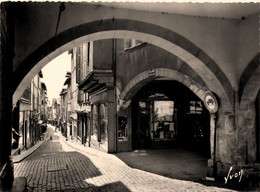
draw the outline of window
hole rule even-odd
[[[92,109],[93,117],[93,121],[92,119],[93,123],[92,126],[93,124],[93,130],[92,134],[95,140],[99,139],[98,138],[98,116],[97,105],[93,105],[93,111]]]
[[[127,117],[125,116],[119,116],[118,119],[118,141],[126,141],[128,140],[127,137],[128,136],[127,131]]]
[[[100,111],[99,109],[100,115],[99,113],[100,117],[100,126],[99,141],[102,143],[100,144],[106,143],[108,139],[107,136],[108,120],[108,115],[107,117],[108,111],[106,110],[108,110],[107,106],[104,104],[100,104]]]
[[[94,140],[100,142],[100,144],[106,144],[108,140],[107,134],[108,128],[108,107],[104,104],[96,104],[98,105],[93,105],[92,114],[93,112],[93,131],[92,135]]]
[[[90,56],[90,42],[88,42],[87,55],[87,65],[89,68]]]
[[[171,140],[175,138],[176,137],[176,133],[175,128],[173,117],[174,113],[174,101],[154,101],[153,106],[153,128],[151,134],[151,139],[155,140]]]
[[[189,114],[202,114],[203,109],[202,104],[202,102],[200,101],[190,101],[189,112]]]
[[[80,46],[76,48],[76,83],[80,83],[82,79],[83,74],[82,63],[82,46]]]

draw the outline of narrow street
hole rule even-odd
[[[22,176],[27,178],[29,191],[63,191],[67,192],[78,191],[76,192],[85,191],[162,191],[232,191],[227,189],[207,186],[195,182],[172,179],[151,173],[129,167],[115,155],[108,154],[68,142],[59,132],[55,132],[52,126],[48,126],[48,132],[49,136],[52,136],[52,140],[48,137],[38,150],[19,163],[14,164],[15,169],[14,172],[16,177]],[[79,146],[77,150],[74,146]],[[83,147],[86,152],[82,151]]]

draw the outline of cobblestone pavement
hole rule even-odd
[[[51,130],[52,140],[46,140],[38,150],[26,159],[19,163],[14,164],[15,170],[15,177],[22,176],[27,177],[28,186],[31,191],[62,191],[66,192],[101,191],[134,191],[138,192],[145,191],[179,191],[233,191],[228,189],[202,185],[202,184],[189,181],[178,180],[165,177],[140,170],[132,168],[128,166],[114,155],[92,150],[87,150],[90,148],[85,148],[86,152],[80,150],[76,150],[65,142],[59,134]]]

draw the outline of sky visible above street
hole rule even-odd
[[[67,51],[62,54],[54,59],[50,62],[42,69],[43,77],[42,82],[44,82],[47,88],[47,93],[49,102],[50,100],[51,102],[53,98],[57,98],[61,97],[59,95],[61,91],[64,86],[63,84],[64,84],[66,78],[65,77],[67,71],[71,71],[71,55],[69,55]]]

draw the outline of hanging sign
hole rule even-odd
[[[218,109],[218,105],[217,100],[213,94],[212,92],[208,91],[205,93],[204,100],[205,107],[209,110],[210,113],[216,113]]]

